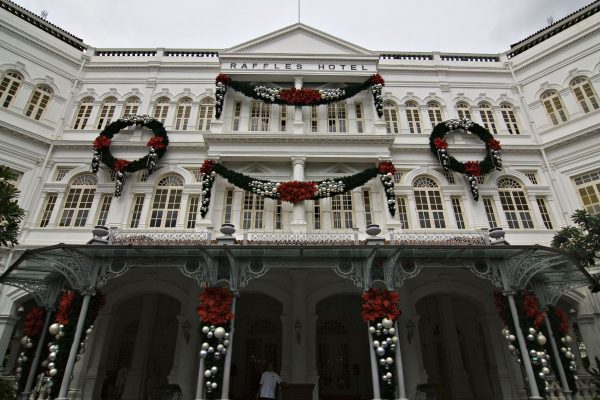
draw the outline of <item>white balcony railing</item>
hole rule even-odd
[[[112,230],[109,236],[109,243],[116,245],[172,245],[203,245],[210,244],[211,240],[211,236],[210,232],[169,231],[126,231]]]
[[[425,246],[430,245],[447,245],[451,246],[478,245],[482,246],[491,244],[490,239],[487,232],[392,232],[390,235],[390,240],[391,244],[417,246],[421,245]]]

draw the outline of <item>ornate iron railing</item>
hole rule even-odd
[[[358,233],[309,233],[275,232],[251,232],[244,234],[244,244],[277,245],[351,245],[358,244]]]
[[[391,244],[402,245],[424,245],[455,245],[459,246],[470,245],[490,245],[490,240],[488,234],[483,232],[398,232],[392,232],[390,235],[390,240]]]
[[[201,232],[163,231],[112,231],[109,236],[109,243],[115,245],[201,245],[210,244],[211,238],[210,232]]]

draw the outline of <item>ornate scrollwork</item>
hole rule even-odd
[[[564,262],[564,256],[560,255],[545,255],[537,253],[535,249],[530,251],[525,251],[506,259],[505,270],[507,278],[507,284],[514,289],[524,289],[532,277],[541,271],[554,266],[554,262],[561,264]]]
[[[237,282],[237,289],[247,286],[250,280],[259,278],[265,275],[271,268],[270,266],[263,261],[258,259],[250,260],[238,263],[239,271],[239,278]]]
[[[182,274],[188,277],[193,279],[197,282],[199,286],[206,286],[209,280],[209,270],[207,262],[203,259],[197,259],[195,260],[186,262],[185,264],[178,266],[178,268]]]
[[[423,267],[422,265],[418,264],[413,260],[404,260],[399,263],[396,263],[395,268],[394,286],[399,287],[403,286],[405,280],[414,278],[420,273]]]
[[[336,274],[342,278],[351,280],[355,286],[363,289],[365,285],[364,281],[363,266],[363,262],[350,260],[342,260],[332,269]]]
[[[48,308],[54,308],[59,292],[60,294],[61,284],[57,281],[49,281],[51,282],[29,279],[9,278],[3,281],[3,284],[12,286],[20,289],[30,294],[36,302],[38,306]]]
[[[492,268],[486,261],[482,260],[475,260],[472,264],[468,265],[468,269],[474,274],[481,278],[485,279],[489,281],[496,287],[501,289],[503,287],[501,277],[496,269]]]
[[[101,266],[99,274],[96,283],[96,287],[100,288],[106,284],[108,280],[116,278],[123,275],[130,270],[130,266],[124,258],[117,258],[109,262],[105,263]]]

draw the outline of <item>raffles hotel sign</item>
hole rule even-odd
[[[339,63],[317,63],[279,62],[263,62],[241,61],[229,61],[221,63],[221,71],[232,73],[237,72],[250,72],[271,71],[284,72],[282,71],[299,72],[335,72],[342,73],[346,72],[355,73],[377,73],[377,68],[375,63],[355,63],[351,62]]]

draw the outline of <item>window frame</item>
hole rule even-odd
[[[25,108],[25,116],[32,118],[39,121],[48,109],[54,93],[51,87],[47,85],[37,85],[32,92]]]
[[[182,208],[184,180],[180,175],[174,174],[168,174],[161,178],[155,187],[153,192],[147,218],[147,227],[151,229],[176,229]],[[174,180],[178,180],[177,184],[170,184]]]
[[[22,86],[23,86],[24,78],[20,73],[13,71],[6,71],[3,75],[0,81],[0,103],[3,108],[9,108],[12,104]]]

